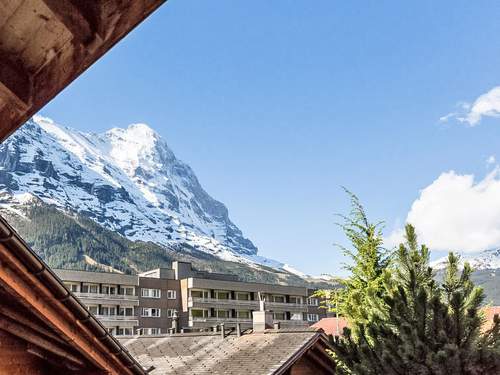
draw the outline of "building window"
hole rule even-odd
[[[161,328],[150,328],[149,330],[149,334],[152,335],[157,335],[161,334]]]
[[[137,334],[140,335],[160,335],[161,333],[161,328],[140,328],[142,329],[137,329]]]
[[[142,308],[142,317],[160,317],[161,315],[160,309],[158,308]]]
[[[97,284],[90,284],[86,283],[82,285],[82,293],[92,293],[97,294],[99,289]]]
[[[313,306],[317,306],[319,305],[319,301],[318,298],[313,298],[311,297],[307,299],[308,305]]]
[[[209,297],[209,291],[203,290],[191,290],[190,293],[192,294],[190,294],[192,298],[199,298],[208,299]]]
[[[217,299],[222,300],[226,300],[230,299],[230,293],[227,291],[216,291],[215,294]]]
[[[236,295],[236,299],[239,300],[243,300],[247,301],[250,300],[250,295],[249,293],[245,293],[237,292]]]
[[[273,296],[273,302],[281,303],[285,303],[285,296]]]
[[[78,283],[70,283],[66,282],[64,283],[69,290],[74,293],[79,292],[80,286]]]
[[[123,335],[125,336],[129,336],[133,335],[133,331],[132,328],[123,328],[119,327],[117,330],[117,335],[119,336]]]
[[[126,287],[122,286],[121,288],[120,286],[119,293],[120,295],[124,295],[131,296],[135,295],[135,288],[133,287]]]
[[[316,322],[320,319],[319,318],[318,314],[307,314],[307,320],[310,322]]]
[[[107,316],[115,316],[116,314],[116,306],[101,306],[100,313],[100,315]]]
[[[273,319],[276,320],[286,320],[286,317],[284,312],[276,312],[274,313],[273,314]]]
[[[91,313],[95,315],[98,315],[98,306],[96,305],[91,305],[87,306],[88,311]]]
[[[172,318],[174,315],[176,311],[175,309],[167,309],[167,316],[168,318]]]
[[[176,299],[176,291],[174,290],[168,290],[167,293],[167,299]]]
[[[290,296],[289,298],[289,302],[293,304],[302,304],[302,297],[298,296]]]
[[[116,286],[108,285],[102,285],[102,293],[104,294],[111,295],[115,295],[117,290]]]
[[[226,319],[230,317],[230,311],[228,310],[216,310],[216,317],[222,319]]]
[[[250,311],[246,310],[239,310],[236,312],[237,318],[242,319],[250,319],[251,317]]]
[[[134,308],[132,307],[120,307],[119,310],[119,315],[122,316],[134,316]]]
[[[192,318],[205,318],[209,317],[209,311],[205,309],[191,309],[190,314]]]
[[[292,313],[290,319],[290,320],[301,321],[303,320],[303,316],[302,313]]]
[[[153,298],[160,298],[161,296],[161,290],[159,289],[141,288],[141,295],[142,297]]]

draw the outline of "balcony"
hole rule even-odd
[[[275,320],[272,322],[279,322],[281,326],[293,326],[295,327],[300,326],[304,326],[304,327],[309,325],[309,322],[304,320],[295,320],[292,319],[288,320]]]
[[[259,309],[259,302],[254,300],[246,300],[226,299],[204,298],[192,297],[188,297],[188,307],[194,307],[194,305],[210,305],[227,306],[229,307],[233,306],[242,307],[246,307],[249,309]]]
[[[252,319],[246,318],[234,318],[236,317],[226,318],[208,317],[204,318],[200,317],[190,317],[189,320],[189,325],[193,327],[193,323],[209,323],[213,324],[224,323],[230,324],[243,323],[250,324],[252,323]]]
[[[100,293],[93,293],[73,292],[74,295],[80,299],[88,303],[94,303],[99,304],[103,303],[110,302],[118,304],[125,304],[123,303],[134,305],[139,305],[139,297],[135,295],[108,294]]]
[[[135,316],[113,315],[102,315],[96,314],[98,315],[93,315],[103,323],[108,323],[112,322],[116,325],[124,325],[121,323],[126,323],[124,324],[129,325],[137,326],[138,324],[138,318]]]
[[[188,307],[194,307],[202,305],[211,305],[231,307],[245,307],[251,310],[259,310],[259,301],[255,300],[246,300],[226,299],[206,298],[192,297],[188,297]],[[296,311],[307,312],[308,305],[304,303],[292,303],[270,302],[265,302],[266,309],[271,310],[292,311]]]
[[[265,302],[265,305],[266,309],[272,310],[301,311],[307,312],[308,305],[303,303],[294,303],[272,302]]]

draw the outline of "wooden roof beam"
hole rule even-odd
[[[32,79],[26,70],[19,64],[17,64],[7,58],[5,53],[0,50],[0,93],[10,99],[18,111],[26,111],[31,106],[32,98]]]
[[[60,22],[70,31],[73,36],[74,40],[83,45],[88,45],[98,37],[100,42],[102,41],[98,33],[99,28],[97,15],[98,13],[98,1],[80,0],[42,0]]]
[[[82,359],[70,353],[65,349],[58,345],[42,337],[36,332],[27,327],[21,325],[7,318],[2,318],[0,321],[0,329],[1,329],[25,341],[68,361],[72,363],[79,368],[84,368],[85,364]]]

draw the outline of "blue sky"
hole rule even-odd
[[[496,185],[487,197],[476,184],[487,176],[497,183],[496,162],[490,156],[499,157],[500,123],[496,106],[473,124],[462,120],[478,98],[500,84],[500,3],[495,1],[313,1],[218,1],[170,0],[40,112],[60,123],[85,131],[98,131],[144,121],[164,136],[178,157],[191,165],[208,193],[228,205],[232,219],[259,248],[262,255],[282,260],[307,273],[340,273],[342,258],[333,244],[344,240],[335,226],[335,213],[346,213],[349,202],[339,186],[346,186],[360,197],[372,219],[385,221],[388,236],[405,222],[413,203],[420,198],[420,209],[409,215],[424,227],[446,226],[448,211],[435,214],[433,197],[444,191],[444,197],[455,197],[442,206],[454,208],[471,194],[471,203],[461,211],[463,223],[468,221],[470,207],[482,206],[492,218],[488,228],[500,228],[500,218],[489,209],[498,202],[487,200],[496,194]],[[442,254],[449,244],[466,251],[478,251],[465,239],[461,242],[436,243],[435,257]],[[500,245],[500,236],[479,243],[488,246]],[[460,185],[465,191],[454,196],[447,188]],[[437,179],[453,169],[457,179]],[[446,227],[451,237],[460,225],[453,223]],[[472,185],[460,177],[475,175]],[[470,217],[485,217],[480,210]],[[432,244],[436,237],[423,234]],[[452,112],[445,122],[439,119]]]

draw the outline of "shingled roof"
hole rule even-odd
[[[298,360],[309,351],[316,349],[315,356],[327,356],[324,348],[329,347],[325,334],[320,330],[303,328],[294,330],[290,329],[268,330],[264,332],[245,334],[241,336],[230,334],[223,339],[220,334],[208,333],[197,333],[181,334],[159,337],[138,337],[120,340],[122,345],[127,349],[144,368],[155,367],[149,374],[153,375],[166,374],[244,374],[248,375],[257,374],[281,374],[285,372]],[[326,358],[327,364],[330,359]]]

